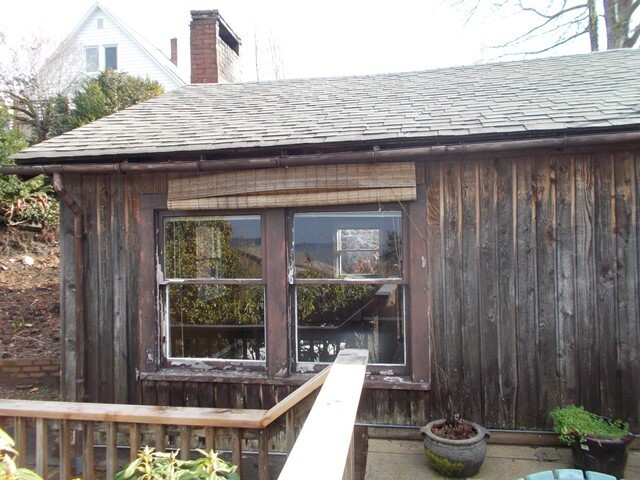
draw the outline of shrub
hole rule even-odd
[[[24,468],[17,468],[15,461],[18,454],[14,447],[15,445],[13,439],[4,430],[0,429],[0,480],[42,480],[42,478],[31,470]]]
[[[584,442],[587,437],[597,437],[603,439],[621,439],[629,434],[629,424],[618,420],[611,420],[600,416],[586,410],[581,406],[570,405],[565,407],[557,407],[550,413],[554,426],[554,431],[558,433],[560,440],[570,446],[577,441]]]
[[[201,455],[199,459],[185,461],[177,459],[178,451],[168,453],[162,452],[156,452],[154,448],[146,447],[138,452],[138,458],[121,471],[116,474],[114,480],[218,480],[241,480],[236,471],[237,467],[219,458],[217,453],[212,450],[208,453],[203,450],[197,450]]]

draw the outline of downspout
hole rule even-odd
[[[82,214],[82,210],[63,185],[61,173],[53,173],[53,186],[62,202],[70,209],[74,216],[74,252],[75,310],[76,328],[75,341],[76,363],[75,386],[76,384],[75,397],[75,401],[82,402],[87,402],[85,380],[86,363],[85,346],[85,329],[83,271],[84,273],[84,238]]]

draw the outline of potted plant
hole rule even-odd
[[[554,431],[558,433],[560,440],[571,447],[574,464],[577,468],[587,471],[595,471],[605,473],[619,478],[623,478],[628,452],[628,448],[634,437],[630,432],[628,423],[603,417],[586,410],[581,406],[570,405],[565,407],[556,407],[550,414],[553,421]]]
[[[488,430],[477,424],[464,418],[465,405],[470,393],[470,386],[468,382],[456,375],[449,376],[440,367],[436,367],[440,381],[441,404],[443,408],[444,418],[432,421],[420,429],[424,437],[423,441],[427,458],[431,467],[438,472],[446,476],[459,477],[467,477],[476,474],[479,470],[485,458],[487,449],[486,440],[489,435]]]

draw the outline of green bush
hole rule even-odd
[[[47,176],[41,175],[23,182],[18,176],[0,174],[0,224],[16,225],[21,224],[39,225],[46,230],[52,231],[57,229],[59,217],[59,203],[54,197],[50,181]],[[26,148],[28,144],[21,132],[10,127],[10,116],[6,107],[0,106],[0,166],[15,165],[10,155]]]
[[[212,450],[208,453],[203,450],[197,450],[201,455],[199,459],[185,461],[177,459],[178,451],[169,453],[157,452],[152,448],[146,447],[138,452],[138,458],[121,471],[116,474],[113,480],[219,480],[241,480],[236,471],[237,467],[219,458],[217,453]]]
[[[0,428],[0,480],[42,480],[42,478],[31,470],[24,468],[17,468],[15,461],[18,454],[14,447],[15,445],[13,439],[4,431]]]
[[[621,439],[629,434],[629,424],[618,420],[611,420],[600,416],[586,410],[581,406],[570,405],[565,407],[557,407],[551,411],[550,415],[553,421],[554,431],[558,433],[560,440],[570,446],[577,441],[584,442],[587,437],[596,437],[604,439]]]

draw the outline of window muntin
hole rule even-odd
[[[360,211],[356,212],[296,212],[293,217],[293,293],[296,339],[296,356],[298,363],[311,362],[331,362],[342,348],[369,348],[370,364],[405,365],[405,322],[402,256],[402,213],[398,211]]]
[[[105,69],[110,69],[117,70],[118,66],[117,59],[117,46],[109,46],[104,48],[105,60]]]
[[[162,281],[160,287],[164,296],[165,314],[166,355],[168,359],[187,358],[258,360],[266,360],[264,317],[264,286],[262,278],[262,245],[261,218],[257,215],[235,215],[231,216],[167,216],[163,218]]]
[[[99,69],[99,64],[98,47],[85,47],[85,70],[88,72],[97,72]]]

